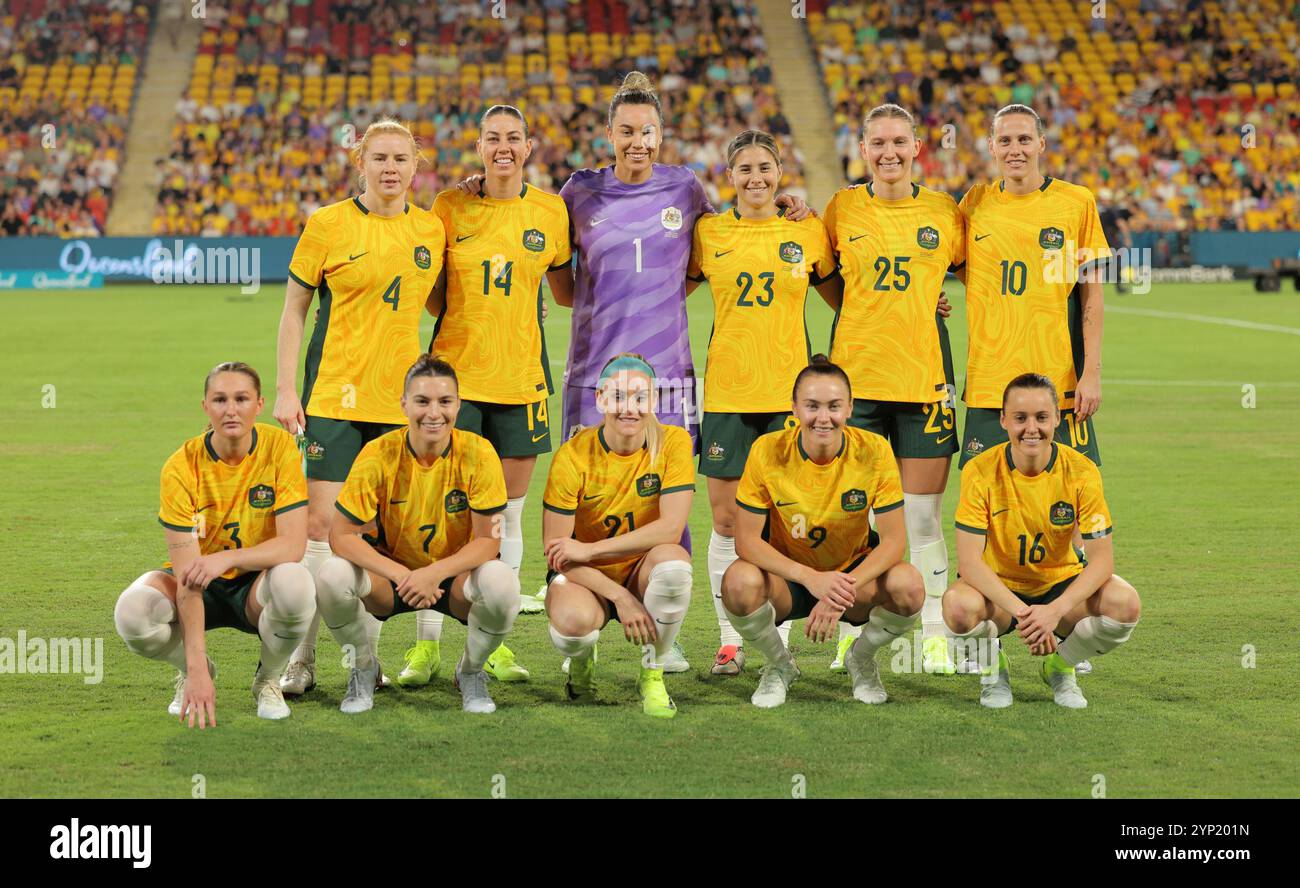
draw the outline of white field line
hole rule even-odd
[[[1274,332],[1300,336],[1300,328],[1260,323],[1231,318],[1226,318],[1127,306],[1117,306],[1112,303],[1105,306],[1105,313],[1129,314],[1169,319],[1183,320],[1269,332]]]

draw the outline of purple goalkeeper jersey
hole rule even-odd
[[[578,254],[570,345],[565,378],[566,385],[595,389],[602,366],[617,353],[630,352],[642,354],[661,380],[681,380],[683,385],[693,386],[694,375],[685,302],[685,282],[694,225],[699,216],[713,211],[702,186],[689,167],[655,164],[649,181],[635,185],[624,184],[615,176],[613,166],[575,171],[560,192],[569,210],[574,251]]]

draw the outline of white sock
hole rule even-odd
[[[789,640],[790,634],[794,621],[788,619],[776,627],[777,632],[782,644],[788,649],[789,645]]]
[[[116,628],[129,650],[141,656],[169,663],[184,673],[187,666],[178,612],[175,605],[165,594],[145,582],[143,576],[136,580],[121,593],[115,605],[114,618]]]
[[[904,518],[910,550],[910,561],[922,575],[926,593],[926,599],[922,609],[923,639],[946,635],[941,601],[948,584],[948,561],[946,544],[943,538],[941,518],[942,494],[912,494],[904,493]]]
[[[332,557],[319,567],[316,577],[316,590],[319,614],[335,639],[345,650],[354,652],[353,665],[357,668],[369,668],[373,662],[373,651],[367,630],[370,617],[361,601],[372,592],[367,573],[344,559]]]
[[[515,498],[507,499],[500,542],[499,559],[513,570],[517,578],[519,574],[523,553],[522,517],[526,496],[522,496]]]
[[[997,639],[997,626],[993,621],[985,619],[965,633],[957,633],[945,623],[945,629],[949,637],[954,661],[974,660],[979,666],[984,677],[996,681],[996,675],[992,672],[998,660],[999,645]]]
[[[852,648],[856,656],[873,656],[878,649],[906,633],[916,622],[919,612],[909,615],[900,615],[876,605],[871,611],[867,623],[862,627],[862,631]]]
[[[1090,616],[1079,621],[1069,636],[1057,647],[1057,652],[1065,662],[1072,666],[1092,656],[1104,655],[1128,640],[1137,622],[1123,623],[1103,615],[1098,617]]]
[[[745,641],[763,654],[769,664],[791,665],[793,661],[789,653],[787,645],[783,642],[775,624],[775,612],[770,602],[764,602],[755,612],[746,616],[738,616],[727,610],[728,619]]]
[[[720,632],[720,646],[741,645],[743,640],[730,623],[721,599],[722,578],[729,566],[737,560],[734,537],[722,535],[713,530],[710,537],[707,554],[708,575],[714,608]]]
[[[363,612],[363,620],[365,624],[367,637],[371,651],[374,656],[378,657],[380,636],[384,623],[376,617],[367,611]]]
[[[416,626],[417,630],[416,637],[417,641],[441,641],[444,614],[431,608],[416,611]]]
[[[308,539],[304,556],[300,563],[310,572],[313,581],[316,580],[320,566],[333,555],[327,541]],[[315,649],[321,617],[318,609],[311,621],[307,631],[292,657],[293,660],[301,662],[305,661],[310,662],[314,661]]]
[[[599,637],[599,630],[594,630],[582,636],[566,636],[559,633],[553,625],[548,624],[548,628],[551,639],[555,647],[562,655],[575,659],[580,659],[586,656],[596,644]]]
[[[655,621],[656,639],[654,644],[656,659],[656,668],[660,668],[665,658],[672,648],[689,606],[693,576],[691,562],[674,560],[657,564],[651,569],[643,602],[644,607]]]
[[[258,622],[259,636],[261,640],[261,657],[255,680],[277,679],[284,670],[292,653],[305,633],[316,611],[315,590],[311,575],[301,563],[284,563],[276,566],[267,571],[261,580],[257,592],[257,598],[263,609]]]
[[[464,593],[471,606],[467,621],[468,628],[464,653],[457,667],[458,672],[469,674],[481,671],[488,658],[503,642],[512,627],[519,610],[519,580],[513,569],[502,560],[492,560],[471,571],[464,587]]]

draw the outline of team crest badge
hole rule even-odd
[[[841,499],[841,504],[844,511],[853,512],[861,511],[867,507],[867,498],[865,492],[859,489],[854,488],[843,493]]]
[[[431,254],[429,249],[423,245],[417,245],[414,250],[414,263],[421,269],[429,269],[431,265]]]
[[[967,444],[966,449],[967,453],[973,455],[977,455],[985,449],[985,446],[979,439],[972,437]]]
[[[803,251],[801,245],[796,242],[789,241],[781,243],[779,250],[779,257],[784,262],[792,264],[800,264],[803,260]]]
[[[263,509],[271,507],[275,501],[275,493],[273,488],[268,485],[255,485],[248,492],[249,505],[255,509]]]
[[[1040,230],[1039,241],[1041,248],[1048,250],[1060,250],[1064,245],[1065,240],[1064,235],[1060,228],[1053,227],[1047,227]]]
[[[1052,525],[1061,527],[1074,525],[1075,521],[1075,513],[1074,508],[1070,503],[1063,501],[1058,501],[1052,505],[1049,511],[1049,520]]]
[[[307,445],[305,452],[305,459],[313,461],[318,461],[325,458],[326,449],[324,445],[318,442],[314,441]]]
[[[524,248],[532,252],[542,252],[546,245],[544,233],[536,229],[529,229],[523,232],[522,241]]]
[[[940,237],[939,233],[935,228],[928,226],[923,226],[917,230],[916,240],[919,246],[926,249],[933,250],[938,248],[940,241]]]
[[[661,486],[661,481],[660,476],[656,473],[649,473],[637,479],[636,486],[637,494],[642,497],[647,497],[655,495],[659,493]]]
[[[453,489],[445,496],[445,513],[452,514],[464,511],[468,508],[468,501],[466,492],[457,489]]]
[[[720,443],[715,441],[710,444],[706,452],[706,459],[713,461],[721,461],[725,455],[725,449]]]
[[[681,211],[677,207],[670,206],[665,208],[661,211],[661,223],[664,229],[671,231],[677,231],[682,228],[683,218]]]

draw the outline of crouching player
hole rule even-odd
[[[820,354],[796,376],[792,398],[797,427],[762,435],[751,448],[737,492],[736,546],[739,559],[723,575],[723,603],[732,626],[767,659],[751,702],[764,709],[781,705],[799,672],[776,627],[780,622],[807,617],[805,633],[816,643],[831,639],[840,620],[865,627],[844,658],[856,700],[874,705],[888,700],[875,659],[876,650],[909,631],[920,614],[926,592],[918,569],[902,561],[906,540],[899,473],[888,442],[877,434],[846,425],[854,405],[846,372]],[[868,515],[874,510],[878,532],[872,533]]]
[[[1097,467],[1086,455],[1052,440],[1060,419],[1058,392],[1047,376],[1028,372],[1013,379],[1004,390],[1001,423],[1010,440],[973,458],[962,472],[961,496],[956,515],[958,561],[961,579],[947,590],[942,603],[948,631],[968,650],[974,645],[983,673],[980,704],[993,709],[1013,704],[1006,657],[995,638],[1016,629],[1034,654],[1045,657],[1039,670],[1059,706],[1082,709],[1088,704],[1077,684],[1074,665],[1088,657],[1105,654],[1128,640],[1140,616],[1140,599],[1132,586],[1114,574],[1111,520]],[[1085,557],[1081,558],[1071,543],[1076,527],[1083,533]]]
[[[570,661],[566,690],[571,700],[593,694],[598,633],[612,617],[622,624],[626,639],[646,648],[638,683],[645,714],[670,719],[677,710],[665,687],[662,670],[688,609],[692,582],[691,557],[679,543],[689,515],[694,489],[693,446],[688,431],[659,423],[656,414],[654,371],[639,355],[622,354],[607,363],[600,374],[596,396],[603,423],[580,431],[562,445],[552,462],[544,495],[543,536],[548,566],[546,605],[553,643]]]
[[[176,666],[175,696],[167,712],[202,728],[216,725],[214,680],[217,669],[206,653],[205,632],[228,626],[261,638],[261,657],[251,688],[260,718],[281,719],[291,715],[278,686],[278,677],[316,612],[311,575],[300,563],[307,540],[306,484],[295,439],[280,428],[254,422],[264,403],[257,372],[242,362],[217,364],[205,379],[203,404],[211,428],[188,441],[168,458],[162,470],[160,522],[165,530],[169,562],[137,579],[118,598],[114,614],[116,629],[132,652]]]
[[[511,630],[518,608],[518,581],[512,569],[498,558],[500,535],[498,514],[505,509],[506,496],[501,463],[488,441],[472,433],[454,429],[460,402],[455,371],[445,361],[425,353],[407,371],[401,403],[410,425],[388,432],[364,446],[348,474],[338,498],[330,536],[331,549],[338,555],[327,560],[317,573],[317,596],[322,619],[340,644],[356,654],[341,712],[356,713],[371,710],[379,668],[366,628],[365,612],[383,621],[395,614],[433,608],[467,625],[466,647],[454,674],[465,712],[492,713],[496,707],[487,690],[484,663]]]

